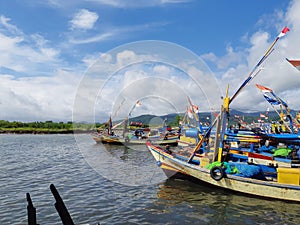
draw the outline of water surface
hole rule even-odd
[[[27,209],[26,192],[30,193],[34,205],[37,209],[37,223],[42,224],[62,224],[54,206],[55,201],[49,187],[51,183],[55,185],[69,210],[75,224],[216,224],[300,224],[300,207],[299,203],[294,203],[254,198],[186,181],[166,179],[145,146],[130,148],[119,146],[110,147],[95,143],[88,134],[75,137],[71,135],[0,135],[0,224],[27,224]]]

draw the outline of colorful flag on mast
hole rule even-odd
[[[272,105],[280,105],[281,103],[281,102],[273,98],[268,96],[265,94],[263,95],[266,100]]]
[[[269,93],[273,91],[271,89],[261,85],[257,84],[256,83],[257,88],[261,90],[262,92],[267,93]]]
[[[287,61],[296,68],[300,71],[300,60],[290,60],[286,58]]]
[[[266,118],[266,116],[264,114],[260,113],[260,118]]]
[[[280,98],[276,95],[275,94],[272,90],[272,89],[265,87],[261,85],[256,84],[257,88],[261,90],[264,94],[263,94],[265,98],[269,103],[273,105],[277,105],[281,104],[285,107],[287,108],[288,107],[287,103]],[[268,96],[266,93],[270,93],[273,97]]]
[[[193,119],[194,117],[193,116],[193,112],[192,108],[188,106],[187,109],[187,113],[189,118]]]
[[[240,116],[238,115],[234,115],[234,118],[240,119]]]
[[[247,78],[238,89],[235,93],[230,99],[229,104],[234,100],[234,99],[247,84],[261,71],[259,68],[262,64],[268,57],[273,51],[274,50],[274,46],[281,37],[285,36],[289,29],[288,27],[284,27],[280,34],[278,35],[271,45],[264,54],[263,56],[252,70],[249,74]],[[254,72],[257,71],[256,73]]]
[[[287,32],[290,31],[288,27],[284,27],[282,31],[281,32],[277,37],[280,38],[286,35]]]
[[[270,107],[268,107],[265,114],[266,118],[267,120],[268,118],[268,114],[270,109],[268,108]]]
[[[196,113],[200,112],[199,111],[199,109],[197,105],[192,104],[193,111]]]

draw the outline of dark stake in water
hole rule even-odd
[[[62,224],[58,214],[54,206],[55,200],[49,188],[51,183],[55,185],[69,211],[75,224],[192,224],[280,224],[300,224],[300,204],[271,200],[263,200],[208,187],[188,181],[172,180],[166,180],[159,167],[156,166],[155,161],[144,146],[129,148],[122,146],[112,147],[94,143],[89,135],[80,135],[75,137],[71,135],[0,135],[0,224],[27,224],[27,208],[26,193],[30,193],[31,198],[37,212],[37,222],[42,225],[49,224]]]

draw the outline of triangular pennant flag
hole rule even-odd
[[[286,58],[286,59],[289,63],[295,67],[300,71],[300,60],[290,60]]]

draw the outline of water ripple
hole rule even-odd
[[[121,147],[113,147],[109,150],[109,154],[113,155],[115,159],[105,160],[97,156],[105,157],[108,151],[92,142],[85,134],[82,137],[85,150],[97,165],[100,172],[91,167],[86,161],[86,157],[79,149],[78,144],[72,135],[0,135],[0,183],[0,224],[27,224],[27,211],[26,192],[30,193],[33,203],[37,210],[37,219],[39,224],[62,224],[54,206],[55,201],[49,188],[51,183],[55,184],[76,224],[149,224],[261,224],[295,225],[300,223],[299,215],[300,211],[299,204],[265,200],[235,194],[186,181],[174,180],[166,180],[162,178],[160,169],[156,165],[148,151],[133,149],[126,151]],[[134,161],[143,162],[143,167],[134,165]],[[154,177],[152,181],[146,180],[150,175]],[[111,179],[118,173],[118,179]],[[143,181],[146,185],[140,185]]]

